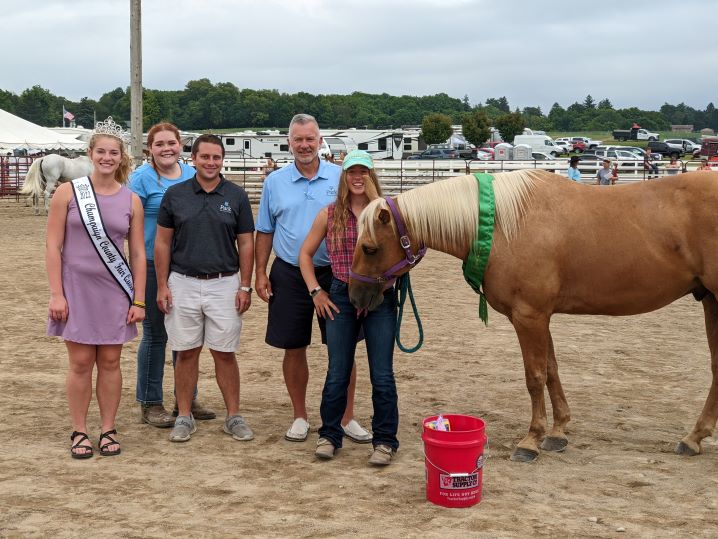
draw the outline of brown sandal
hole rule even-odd
[[[101,433],[98,444],[101,456],[110,456],[119,455],[121,452],[121,448],[118,447],[116,450],[108,450],[107,447],[114,445],[121,445],[110,435],[117,434],[117,430],[113,429],[102,433]],[[109,441],[102,444],[103,439],[107,439]]]
[[[70,449],[71,457],[75,459],[87,459],[93,457],[93,449],[91,446],[83,445],[82,444],[85,440],[89,441],[89,437],[86,433],[77,431],[73,431],[71,435],[71,443],[76,437],[80,437],[78,441],[72,445]],[[81,453],[76,451],[81,448],[85,451]]]

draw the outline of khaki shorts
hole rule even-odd
[[[208,280],[203,280],[172,272],[168,280],[168,285],[172,295],[172,305],[169,314],[165,315],[165,326],[168,337],[168,343],[173,351],[182,351],[204,346],[219,352],[235,352],[239,345],[242,319],[235,306],[235,301],[239,286],[239,278],[237,274]]]

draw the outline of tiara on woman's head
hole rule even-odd
[[[116,124],[110,115],[105,121],[96,122],[93,134],[111,136],[119,139],[124,143],[128,143],[129,135],[119,124]]]

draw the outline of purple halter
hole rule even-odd
[[[377,284],[384,283],[397,277],[396,272],[408,266],[413,267],[422,259],[428,249],[422,245],[415,256],[411,249],[411,243],[407,233],[404,222],[394,202],[391,197],[384,197],[395,220],[399,234],[399,241],[405,253],[405,258],[391,267],[378,277],[365,276],[354,272],[350,269],[349,276],[355,279],[366,283]]]

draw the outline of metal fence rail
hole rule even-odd
[[[23,184],[27,172],[35,158],[36,157],[25,157],[3,156],[0,159],[0,197],[15,197],[17,201],[20,198],[18,192]]]
[[[522,161],[438,160],[375,160],[375,167],[386,195],[395,195],[418,186],[451,177],[478,172],[494,173],[525,169],[541,169],[565,175],[568,167],[568,159],[557,159],[552,161],[532,160]],[[259,203],[267,159],[248,158],[242,159],[227,158],[224,163],[223,173],[227,178],[241,186],[247,191],[251,204]],[[19,199],[18,191],[22,185],[26,174],[35,157],[0,157],[0,197],[14,196]],[[618,183],[628,183],[649,179],[648,171],[644,169],[643,160],[618,160]],[[582,161],[579,165],[582,175],[582,182],[593,184],[597,170],[601,168],[601,159],[594,161]],[[682,161],[682,173],[697,169],[700,164],[698,160]],[[668,175],[664,161],[659,161],[658,176]],[[277,162],[278,167],[287,166],[292,161],[285,160]]]
[[[418,186],[456,176],[478,172],[494,173],[525,169],[541,169],[565,175],[568,167],[568,159],[558,159],[550,161],[532,160],[525,161],[433,160],[378,160],[374,162],[385,195],[395,195]],[[245,188],[252,204],[259,203],[264,178],[263,169],[266,163],[264,159],[226,159],[223,173],[229,179]],[[649,179],[648,171],[643,167],[643,160],[618,160],[618,184],[630,183]],[[584,183],[593,183],[597,172],[602,166],[600,158],[595,161],[583,161],[579,165]],[[684,161],[681,172],[696,170],[700,165],[700,161]],[[665,167],[666,161],[659,161],[658,175],[662,177],[669,174]],[[292,161],[281,161],[277,163],[281,168]]]

